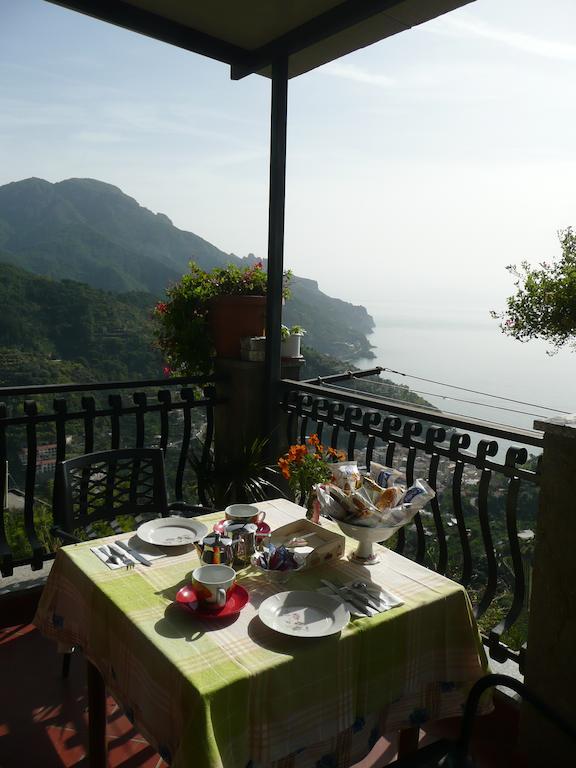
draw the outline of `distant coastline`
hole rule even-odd
[[[390,306],[387,302],[364,302],[375,323],[374,331],[368,338],[373,355],[358,358],[355,364],[359,367],[373,367],[375,363],[385,368],[419,377],[530,403],[526,405],[500,401],[481,395],[463,392],[388,371],[382,375],[399,384],[407,385],[443,411],[528,429],[532,429],[535,418],[555,415],[542,406],[576,413],[576,393],[572,387],[576,368],[576,354],[566,349],[553,356],[546,355],[547,347],[538,341],[523,344],[503,335],[485,309],[466,309],[447,305],[430,308],[417,305]]]

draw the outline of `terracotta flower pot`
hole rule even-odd
[[[264,335],[266,318],[266,296],[238,295],[218,296],[211,300],[208,315],[208,321],[217,356],[225,358],[240,358],[240,341],[243,337]]]

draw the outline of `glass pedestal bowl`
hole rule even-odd
[[[373,545],[388,539],[406,523],[404,523],[393,526],[381,527],[375,527],[357,526],[342,522],[338,520],[334,520],[346,536],[358,542],[358,548],[348,557],[351,561],[365,565],[370,565],[380,562],[380,555],[374,551]]]

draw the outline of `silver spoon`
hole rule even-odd
[[[108,546],[104,545],[99,548],[99,549],[107,558],[106,562],[109,562],[116,565],[126,565],[123,560],[116,555],[111,552]]]

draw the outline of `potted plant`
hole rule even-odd
[[[288,326],[282,325],[281,332],[282,336],[281,349],[281,356],[284,358],[297,358],[301,357],[301,340],[307,331],[300,326],[296,325],[289,328]]]
[[[210,453],[207,463],[203,461],[201,456],[191,451],[188,458],[201,485],[211,504],[218,509],[223,509],[228,505],[234,503],[253,503],[286,495],[274,482],[279,473],[278,468],[269,464],[265,458],[268,440],[264,438],[256,438],[250,443],[246,443],[242,453],[232,461],[216,462],[214,454]]]
[[[212,372],[214,356],[240,358],[240,338],[247,336],[260,336],[264,334],[267,287],[267,275],[260,261],[244,268],[232,264],[206,271],[191,261],[189,272],[167,289],[167,299],[157,303],[154,312],[157,340],[166,361],[165,374],[174,372],[183,375],[204,375]],[[288,284],[292,273],[285,272],[284,298],[288,296]]]

